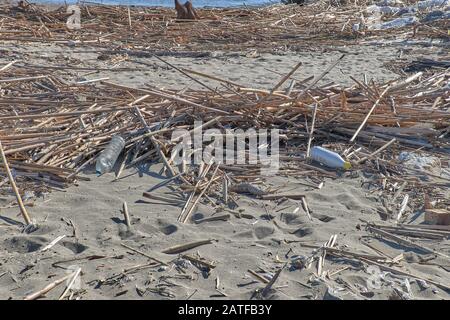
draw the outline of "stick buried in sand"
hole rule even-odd
[[[183,244],[173,246],[162,251],[162,253],[171,254],[177,254],[191,249],[200,246],[208,244],[210,244],[215,240],[213,239],[208,239],[204,240],[201,240]]]
[[[45,288],[25,297],[24,300],[34,300],[44,295],[71,277],[75,276],[74,275],[74,273],[71,273],[57,280],[56,280],[45,287]]]
[[[308,142],[307,146],[306,157],[309,158],[310,158],[310,154],[311,144],[313,137],[314,128],[315,124],[316,117],[318,104],[316,103],[314,107],[313,115],[312,119],[311,128],[309,134]]]
[[[78,268],[73,274],[73,276],[58,300],[63,300],[68,293],[71,289],[74,284],[75,284],[75,281],[80,274],[81,272],[81,268]]]
[[[131,229],[131,223],[129,214],[128,207],[126,202],[123,202],[123,208],[124,220],[128,228]]]
[[[3,164],[10,182],[13,190],[17,199],[17,201],[23,217],[27,225],[31,225],[32,223],[31,219],[26,210],[19,192],[14,180],[14,178],[11,173],[5,154],[3,148],[1,141],[0,142],[0,153]]]

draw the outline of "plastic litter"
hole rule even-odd
[[[439,158],[431,156],[418,154],[418,153],[404,151],[399,154],[398,158],[402,163],[403,165],[409,168],[430,172],[437,175],[441,174],[441,163]]]
[[[331,168],[351,169],[351,165],[349,162],[344,160],[340,155],[334,152],[318,146],[316,146],[311,149],[311,158],[316,161],[321,163]]]
[[[369,30],[382,30],[402,27],[413,24],[421,20],[427,22],[442,19],[449,19],[450,15],[450,0],[430,0],[420,1],[413,5],[404,7],[402,3],[395,0],[385,0],[377,4],[369,6],[365,9],[368,15],[367,20],[367,26]],[[399,17],[397,18],[386,22],[382,22],[381,15],[394,15]],[[419,19],[416,15],[418,13],[427,10],[434,10],[426,15],[423,19]]]
[[[382,30],[395,28],[399,28],[419,22],[419,19],[415,16],[406,16],[408,17],[403,17],[397,18],[393,20],[382,23],[374,24],[369,27],[369,29],[374,30]]]
[[[96,171],[98,175],[100,175],[111,171],[115,164],[120,154],[125,146],[125,140],[121,136],[115,135],[111,140],[107,147],[103,150],[97,159],[96,164]]]

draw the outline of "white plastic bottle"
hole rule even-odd
[[[120,154],[125,146],[125,141],[120,135],[116,135],[112,137],[110,142],[104,150],[100,154],[96,162],[96,171],[98,175],[100,175],[111,171],[115,164]]]
[[[350,162],[346,161],[338,154],[332,151],[331,151],[319,146],[316,146],[311,149],[311,154],[310,154],[312,159],[325,165],[331,168],[351,169],[351,165]]]

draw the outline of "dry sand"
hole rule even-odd
[[[37,200],[29,210],[39,229],[31,234],[21,233],[18,207],[4,208],[14,201],[13,197],[0,197],[0,299],[20,299],[79,267],[83,270],[75,297],[87,299],[249,299],[257,288],[265,286],[247,271],[250,270],[274,273],[295,255],[309,256],[314,249],[310,245],[320,246],[336,233],[339,245],[370,254],[378,254],[362,243],[360,238],[368,234],[357,227],[361,220],[380,221],[377,210],[381,205],[377,194],[362,186],[363,182],[370,178],[356,172],[334,179],[326,179],[321,190],[305,187],[306,177],[277,177],[266,180],[265,186],[306,194],[313,218],[311,222],[298,201],[262,201],[242,195],[238,197],[239,210],[255,218],[237,218],[233,213],[228,221],[179,224],[177,219],[182,206],[175,206],[143,198],[142,193],[165,179],[159,173],[162,167],[160,163],[148,163],[128,170],[119,181],[113,182],[113,172],[97,178],[90,167],[83,174],[92,181],[84,181],[63,191],[54,191]],[[171,63],[231,80],[251,87],[270,88],[300,60],[305,64],[295,76],[300,79],[319,74],[345,51],[349,53],[342,63],[323,79],[322,85],[333,81],[340,85],[351,85],[350,75],[361,79],[363,73],[378,82],[399,77],[383,65],[398,58],[399,49],[395,47],[354,46],[350,48],[337,48],[321,52],[301,52],[280,54],[228,53],[214,53],[212,57],[197,58],[179,57],[164,57]],[[100,53],[91,47],[37,44],[22,45],[7,43],[1,46],[0,65],[17,58],[31,65],[55,66],[55,57],[65,57],[66,65],[72,67],[116,69],[92,74],[89,70],[64,69],[59,71],[69,81],[107,77],[113,82],[139,87],[149,85],[181,88],[198,85],[153,58],[132,57],[116,65],[97,59]],[[353,265],[340,259],[327,259],[324,268],[332,273],[343,267],[349,268],[331,276],[336,281],[316,279],[314,267],[297,271],[289,265],[282,273],[269,296],[274,299],[385,299],[395,296],[393,286],[405,290],[405,278],[387,274],[380,289],[367,288],[371,275],[356,260]],[[371,243],[393,257],[404,252],[408,270],[426,278],[441,279],[442,283],[448,283],[449,260],[422,263],[419,253],[392,243],[375,240]],[[167,247],[203,239],[215,239],[212,243],[185,252],[214,261],[217,266],[208,274],[176,255],[160,254]],[[423,288],[417,281],[409,279],[413,298],[449,299],[448,293],[432,285]],[[167,262],[175,260],[177,267],[172,263],[165,267],[153,267],[123,274],[124,269],[152,262],[147,257],[124,248],[122,243]],[[191,218],[195,219],[229,213],[219,206],[200,205]],[[132,232],[127,231],[120,211],[123,201],[127,201],[132,221]],[[449,241],[430,242],[426,245],[449,254]],[[67,236],[47,252],[39,251],[61,234]],[[51,299],[59,297],[65,286],[60,286],[46,296]],[[156,194],[172,193],[170,186],[156,190]],[[122,72],[119,68],[131,68],[136,70]],[[424,219],[420,215],[414,223],[419,223]],[[95,256],[100,259],[80,259]],[[219,292],[215,289],[219,278]],[[147,288],[145,295],[138,294]],[[73,237],[74,225],[77,237]]]
[[[318,76],[342,54],[346,54],[344,60],[321,80],[321,84],[326,84],[332,82],[345,86],[354,85],[349,76],[353,76],[362,79],[364,73],[369,78],[381,83],[399,76],[386,67],[386,63],[407,61],[419,56],[432,58],[446,53],[445,48],[416,48],[407,50],[393,46],[380,47],[376,46],[350,46],[348,47],[329,48],[315,51],[281,52],[276,54],[260,53],[256,50],[241,52],[201,52],[197,54],[207,57],[169,56],[161,57],[180,68],[186,68],[220,77],[246,86],[269,89],[273,87],[280,78],[286,74],[300,61],[304,63],[294,77],[301,80],[311,76]],[[114,63],[121,60],[121,55],[111,55],[109,51],[89,46],[76,45],[72,46],[49,43],[24,45],[10,42],[3,44],[0,48],[0,61],[7,61],[18,59],[31,66],[60,67],[60,61],[64,61],[64,74],[68,74],[68,81],[76,81],[106,77],[130,86],[141,87],[147,85],[161,87],[181,88],[187,85],[196,89],[199,85],[153,57],[145,58],[130,55],[125,62]],[[217,86],[219,83],[201,79],[206,83]],[[103,69],[97,73],[88,69]],[[398,57],[403,50],[401,59]]]

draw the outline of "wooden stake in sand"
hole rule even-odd
[[[17,199],[17,201],[23,217],[27,225],[31,225],[32,223],[30,217],[27,212],[24,205],[21,197],[10,170],[4,151],[2,145],[1,140],[0,142],[0,153],[4,167],[5,169],[10,182],[13,190]]]
[[[131,17],[130,8],[129,5],[127,9],[128,13],[128,19],[129,27],[130,29],[132,28]]]
[[[310,153],[311,141],[312,143],[314,129],[316,116],[317,110],[317,106],[318,108],[317,102],[314,107],[313,115],[310,132],[309,131],[309,136],[308,140],[306,156],[308,158],[310,157]]]
[[[228,178],[226,174],[226,172],[224,175],[222,188],[223,196],[223,200],[226,205],[228,204]]]
[[[131,229],[130,217],[129,214],[127,204],[126,202],[123,202],[123,209],[124,219],[126,224],[129,229]]]

